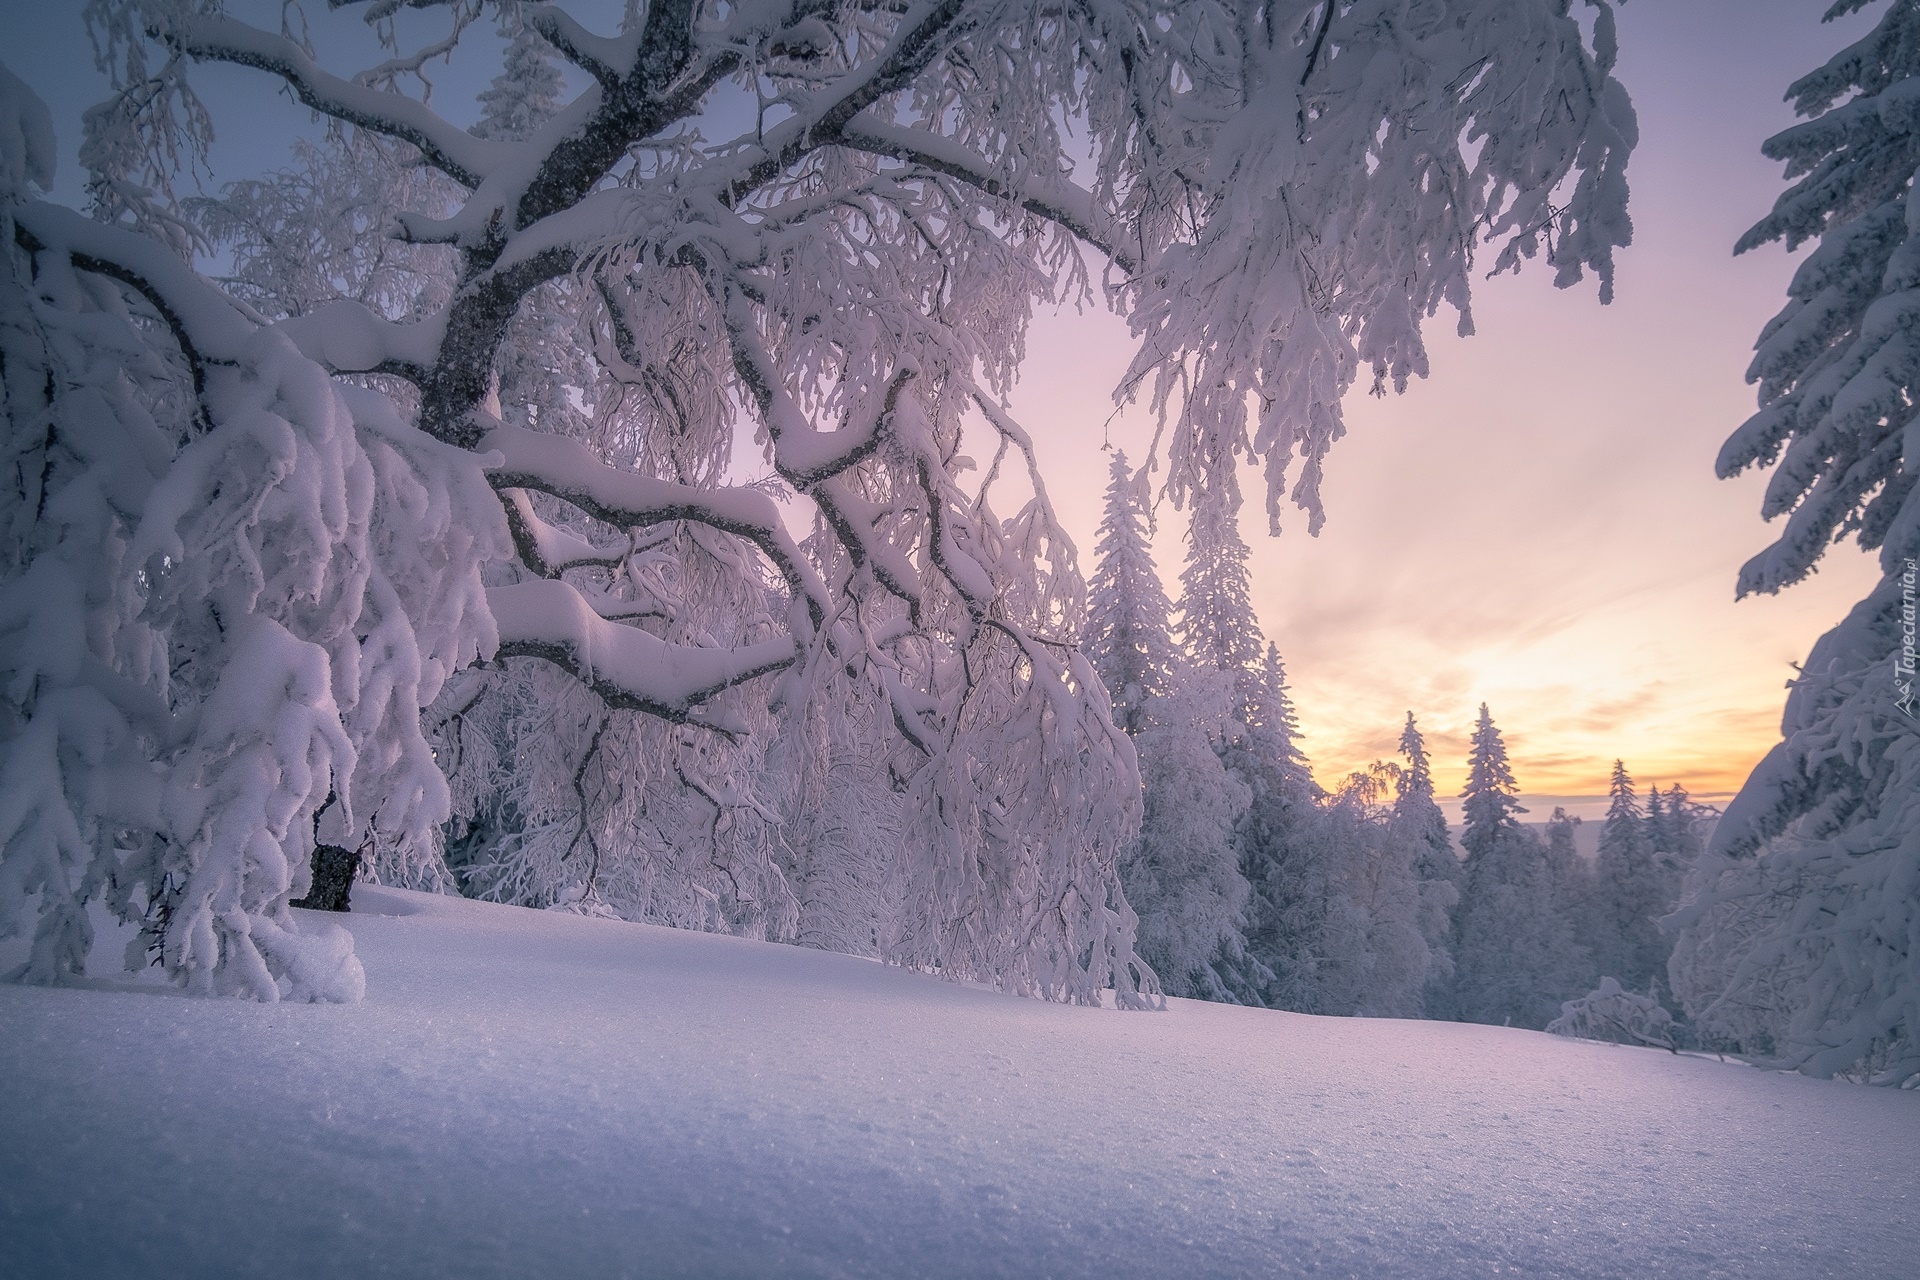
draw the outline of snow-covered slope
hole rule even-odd
[[[1000,996],[821,952],[362,887],[350,924],[369,978],[361,1006],[271,1006],[132,991],[0,989],[0,1276],[1179,1276],[1911,1276],[1920,1248],[1920,1097],[1493,1027],[1297,1016],[1175,1001],[1164,1015],[1077,1009]]]

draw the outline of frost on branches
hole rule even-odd
[[[592,32],[558,6],[423,0],[405,7],[438,31],[406,47],[388,0],[329,6],[348,33],[364,17],[369,67],[325,68],[305,40],[180,0],[95,0],[87,13],[121,94],[86,119],[92,223],[29,197],[49,162],[45,112],[10,79],[0,129],[7,164],[5,718],[0,721],[0,928],[40,931],[28,976],[51,981],[83,966],[89,902],[138,918],[174,977],[213,990],[352,996],[346,944],[289,913],[312,839],[376,845],[376,873],[570,905],[872,949],[893,961],[1059,1000],[1157,1004],[1115,868],[1141,819],[1135,752],[1080,651],[1086,591],[1020,425],[1004,409],[1034,302],[1103,293],[1131,317],[1141,345],[1124,387],[1159,407],[1172,495],[1222,489],[1239,459],[1265,462],[1271,514],[1288,493],[1318,520],[1317,479],[1350,383],[1425,374],[1420,324],[1446,301],[1465,318],[1475,249],[1491,242],[1498,270],[1543,253],[1567,285],[1626,241],[1624,165],[1634,137],[1605,2],[1589,0],[1591,41],[1565,0],[1244,4],[1103,0],[1040,8],[981,0],[633,4],[620,31]],[[319,113],[333,133],[295,169],[203,205],[170,194],[215,128],[190,79],[205,62],[234,64]],[[486,55],[489,13],[507,48],[471,129],[427,103],[428,62]],[[882,835],[835,847],[849,815],[806,809],[837,778],[874,797]],[[220,289],[184,263],[210,237],[227,245],[237,276]],[[761,485],[734,483],[743,433],[774,473]]]
[[[1795,183],[1738,246],[1817,243],[1794,275],[1786,308],[1763,330],[1748,377],[1759,385],[1760,411],[1729,438],[1718,459],[1721,476],[1772,465],[1762,515],[1785,520],[1778,539],[1742,568],[1740,594],[1778,591],[1811,573],[1827,547],[1847,533],[1878,556],[1886,577],[1809,655],[1787,698],[1782,737],[1732,802],[1688,883],[1672,965],[1674,988],[1703,1035],[1809,1072],[1920,1086],[1920,727],[1910,695],[1914,565],[1920,551],[1915,404],[1920,400],[1920,210],[1911,195],[1920,157],[1920,7],[1893,0],[1871,33],[1792,86],[1787,95],[1806,120],[1764,144]],[[1873,0],[1840,0],[1829,17],[1869,7]]]

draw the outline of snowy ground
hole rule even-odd
[[[9,1276],[1104,1276],[1912,1276],[1920,1247],[1920,1097],[1490,1027],[1301,1017],[1176,1001],[1168,1014],[1119,1014],[1002,997],[819,952],[360,887],[351,925],[369,976],[364,1005],[279,1007],[131,992],[0,988],[0,1275]]]

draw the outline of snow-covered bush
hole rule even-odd
[[[1546,1025],[1547,1032],[1570,1037],[1665,1048],[1677,1052],[1674,1019],[1657,998],[1625,990],[1611,976],[1603,978],[1594,990],[1585,995],[1562,1003],[1560,1016]]]

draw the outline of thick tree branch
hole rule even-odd
[[[575,588],[559,580],[543,579],[488,589],[488,602],[500,630],[499,657],[536,656],[571,672],[612,708],[640,711],[675,722],[697,721],[697,706],[726,689],[793,664],[800,652],[790,636],[736,648],[704,648],[672,644],[637,628],[611,622],[599,616]]]
[[[512,148],[476,137],[449,122],[423,104],[399,94],[340,79],[319,67],[294,41],[223,16],[194,18],[170,38],[179,51],[199,60],[227,62],[267,71],[283,79],[302,103],[322,114],[412,144],[434,166],[465,186],[477,187]]]
[[[701,489],[613,468],[575,441],[514,427],[497,426],[480,441],[479,449],[501,453],[503,461],[489,473],[493,483],[501,489],[532,489],[558,497],[597,519],[619,527],[644,527],[672,520],[688,520],[749,540],[773,561],[795,598],[805,599],[816,626],[825,618],[829,602],[826,587],[787,531],[772,500],[760,492],[739,488]]]
[[[336,372],[373,372],[395,375],[419,386],[426,381],[444,333],[437,318],[411,323],[398,323],[386,320],[355,300],[341,298],[278,324],[305,356]]]
[[[129,286],[147,300],[168,326],[189,365],[196,394],[204,390],[206,365],[233,363],[259,325],[237,304],[155,241],[130,231],[100,223],[58,206],[33,201],[14,208],[15,239],[23,249],[36,255],[51,252],[65,255],[76,269],[102,275]]]
[[[965,0],[940,0],[936,3],[918,5],[902,19],[888,48],[870,63],[851,72],[829,90],[818,92],[796,103],[796,114],[765,133],[763,142],[740,152],[745,165],[728,180],[720,196],[725,204],[735,205],[804,155],[834,140],[849,121],[885,96],[902,90],[978,19],[964,18]]]
[[[569,273],[578,258],[572,247],[554,246],[518,261],[503,270],[487,272],[465,285],[446,312],[445,331],[433,368],[422,384],[421,426],[436,438],[466,448],[474,448],[487,428],[475,420],[474,411],[489,392],[495,355],[521,299],[541,284]]]
[[[639,36],[634,35],[624,39],[609,39],[589,32],[565,12],[552,5],[542,5],[523,11],[527,24],[567,59],[611,91],[618,88],[623,74],[622,69],[633,65],[637,57]]]
[[[548,524],[534,511],[525,489],[507,488],[501,490],[509,532],[521,562],[538,576],[555,579],[568,569],[586,567],[618,568],[629,553],[631,545],[608,548],[597,547],[572,534]]]
[[[590,69],[602,86],[599,104],[587,120],[551,147],[514,205],[512,224],[517,231],[574,204],[597,185],[627,153],[631,145],[692,114],[716,84],[737,69],[740,60],[734,51],[716,52],[704,66],[693,67],[692,0],[657,0],[648,7],[648,17],[626,71],[610,81]],[[598,41],[580,48],[592,60],[620,55],[626,42]],[[556,26],[556,35],[587,34],[575,25],[565,31]]]

